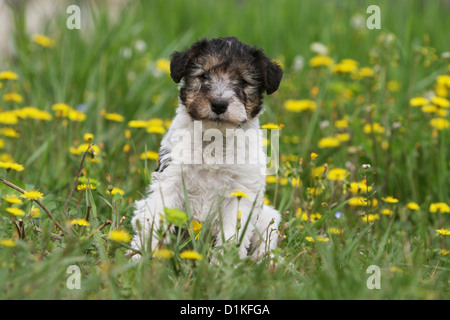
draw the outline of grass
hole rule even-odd
[[[39,189],[43,194],[42,203],[64,230],[63,238],[41,206],[39,216],[31,217],[32,200],[22,199],[23,204],[12,204],[3,199],[8,195],[21,196],[19,191],[0,183],[0,299],[449,299],[449,239],[435,230],[449,230],[449,108],[434,100],[429,109],[410,105],[411,98],[439,95],[448,101],[450,65],[448,56],[449,6],[443,1],[380,1],[381,30],[366,29],[368,1],[243,1],[134,1],[112,18],[105,3],[88,3],[81,30],[67,30],[65,8],[59,9],[44,27],[44,34],[55,42],[50,48],[40,45],[25,31],[27,22],[21,9],[14,12],[13,53],[0,62],[0,71],[11,70],[18,76],[17,80],[0,79],[0,158],[0,177],[25,190]],[[283,213],[279,248],[274,252],[275,260],[265,259],[260,264],[238,258],[236,245],[223,246],[223,255],[211,247],[207,225],[185,248],[182,238],[175,233],[169,259],[159,259],[148,254],[139,262],[126,259],[127,241],[112,240],[110,231],[120,229],[131,233],[130,223],[134,200],[141,198],[157,161],[140,156],[148,151],[157,151],[162,134],[128,126],[130,121],[153,119],[152,130],[166,131],[177,105],[177,88],[164,69],[171,52],[183,49],[198,38],[233,35],[250,44],[256,44],[284,65],[284,77],[278,93],[265,98],[266,110],[260,122],[282,124],[280,143],[281,165],[278,176],[268,178],[266,199]],[[310,47],[315,41],[324,44],[335,65],[344,59],[353,59],[359,64],[353,73],[335,73],[332,66],[313,67],[308,63],[316,54]],[[67,285],[69,265],[78,265],[81,273],[81,290],[70,290]],[[371,264],[380,267],[381,289],[369,290],[366,283],[371,274],[365,272]],[[307,99],[317,107],[299,112],[286,110],[286,101]],[[19,116],[25,106],[33,106],[50,114],[52,120],[44,120],[34,112]],[[192,247],[204,258],[200,260],[181,259],[180,252]],[[321,138],[334,137],[335,147],[320,145]],[[374,74],[363,78],[357,76],[363,67],[369,67]],[[17,92],[23,101],[8,101],[6,93]],[[69,221],[86,218],[90,226],[71,225]],[[52,107],[59,102],[73,108],[57,111]],[[26,215],[14,216],[7,209],[20,208]],[[23,165],[23,170],[7,169],[5,163]],[[187,230],[192,222],[189,214],[180,229]],[[84,183],[86,190],[72,189]],[[95,152],[85,153],[91,143]],[[418,204],[416,208],[406,206],[411,202]],[[344,176],[334,169],[344,169]],[[218,263],[209,262],[213,255]]]

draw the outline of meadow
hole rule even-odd
[[[81,30],[67,28],[66,6],[60,6],[39,32],[29,33],[23,7],[11,11],[14,27],[10,36],[15,50],[0,61],[0,290],[0,299],[443,299],[449,299],[450,171],[449,146],[450,112],[450,3],[446,1],[376,1],[381,13],[381,29],[370,29],[365,26],[371,1],[253,1],[141,1],[132,1],[111,15],[107,1],[73,1],[83,7]],[[246,43],[260,47],[283,67],[284,75],[278,92],[265,98],[265,111],[261,118],[262,127],[280,129],[280,167],[278,173],[267,177],[266,201],[282,212],[279,245],[271,257],[256,263],[249,259],[239,259],[235,242],[226,243],[221,254],[211,244],[208,228],[192,220],[187,209],[181,222],[173,221],[192,236],[187,244],[174,234],[172,244],[145,255],[139,262],[125,256],[132,230],[130,226],[134,201],[142,197],[157,163],[158,146],[177,108],[177,85],[170,79],[169,58],[173,51],[186,49],[195,39],[234,35]],[[80,273],[80,289],[74,288],[73,276],[71,265]],[[379,269],[377,280],[372,277],[371,265]],[[370,287],[377,281],[380,288]]]

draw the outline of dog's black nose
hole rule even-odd
[[[229,103],[227,101],[218,99],[213,99],[210,103],[212,109],[214,113],[219,114],[217,115],[224,113],[227,109]]]

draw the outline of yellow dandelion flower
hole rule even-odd
[[[314,196],[314,197],[319,195],[322,194],[322,193],[325,189],[325,187],[323,186],[319,188],[309,187],[308,187],[306,191],[308,195]]]
[[[285,100],[284,107],[287,111],[293,112],[297,112],[296,113],[308,110],[313,111],[317,108],[316,102],[312,100],[306,100],[308,99],[302,100],[295,100],[291,99],[286,101]]]
[[[140,120],[132,120],[128,122],[128,126],[132,128],[144,128],[148,127],[149,123],[148,121]]]
[[[348,128],[349,124],[348,119],[348,117],[344,117],[343,119],[337,120],[336,120],[334,125],[335,125],[336,128]]]
[[[158,152],[152,151],[148,151],[144,153],[143,152],[140,156],[140,159],[145,160],[143,159],[156,160],[154,161],[158,160],[159,155]]]
[[[410,105],[414,107],[416,107],[426,105],[429,103],[429,100],[423,97],[419,96],[420,97],[415,97],[410,99],[409,102]]]
[[[349,205],[354,206],[367,206],[368,204],[368,202],[367,198],[363,197],[351,197],[348,202]]]
[[[197,240],[201,232],[202,224],[194,220],[192,222],[192,227],[189,227],[189,231],[193,234],[195,235],[195,240]]]
[[[0,245],[4,246],[5,247],[14,247],[16,246],[16,242],[12,239],[3,239],[1,240],[0,241]]]
[[[20,133],[19,133],[15,130],[12,128],[3,128],[1,129],[0,130],[0,134],[5,136],[7,137],[16,138],[20,137]]]
[[[364,222],[373,222],[377,220],[380,220],[380,218],[379,214],[369,214],[361,216],[361,220]]]
[[[30,214],[31,218],[38,218],[40,215],[40,209],[34,206],[32,206],[30,210]]]
[[[4,71],[0,72],[0,80],[18,80],[18,78],[19,78],[17,74],[11,71],[7,70],[8,71]]]
[[[381,198],[384,202],[394,204],[399,202],[399,200],[391,196],[386,196],[388,197],[383,197]]]
[[[163,126],[159,126],[151,125],[147,127],[146,132],[151,133],[159,134],[163,134],[167,131],[166,130]]]
[[[348,133],[340,133],[336,135],[336,139],[340,141],[341,142],[346,142],[350,140],[350,134]]]
[[[442,251],[440,251],[442,255],[445,255],[443,256],[450,254],[450,250],[442,249],[440,250]]]
[[[105,119],[112,121],[118,122],[122,122],[126,119],[123,116],[117,113],[106,113],[104,116]]]
[[[16,110],[17,117],[18,116],[23,119],[26,119],[31,118],[29,119],[43,120],[48,121],[52,119],[52,115],[47,112],[43,110],[41,110],[31,106],[29,106]]]
[[[447,236],[450,235],[450,230],[446,229],[442,229],[444,228],[440,229],[434,230],[441,235]]]
[[[429,113],[427,114],[436,113],[438,111],[438,107],[437,107],[434,105],[424,105],[421,107],[421,111],[424,113]]]
[[[115,187],[109,192],[113,195],[118,194],[124,195],[125,192],[123,192],[125,191],[119,188]]]
[[[170,74],[170,62],[168,59],[162,58],[160,59],[159,59],[155,62],[155,66],[157,70],[161,71],[167,74]]]
[[[275,129],[281,129],[281,126],[276,124],[270,123],[268,123],[261,126],[262,129],[270,129],[268,130]]]
[[[325,137],[321,139],[320,139],[318,143],[318,147],[321,149],[326,148],[331,148],[340,146],[341,142],[335,137]]]
[[[77,185],[77,190],[80,191],[85,191],[88,187],[88,185],[86,184],[81,184]],[[89,189],[91,190],[95,190],[96,188],[96,186],[91,184],[89,184]]]
[[[337,228],[331,227],[329,228],[328,228],[327,232],[330,234],[339,235],[341,234],[341,230]]]
[[[327,56],[323,55],[319,55],[314,57],[309,60],[309,65],[312,67],[329,66],[333,64],[334,63],[333,59]]]
[[[450,75],[439,75],[436,79],[437,84],[448,87],[450,88]]]
[[[3,100],[6,101],[15,102],[19,103],[23,102],[23,97],[19,94],[14,92],[10,92],[3,95]]]
[[[248,198],[248,196],[245,192],[238,190],[236,190],[229,195],[231,197],[238,197],[236,198],[241,199],[242,197],[247,198]]]
[[[438,212],[443,213],[450,213],[450,206],[446,203],[442,202],[438,202],[436,203],[431,203],[429,209],[430,212],[434,213]]]
[[[318,157],[318,154],[313,152],[310,154],[311,159],[314,160]]]
[[[313,213],[309,216],[309,220],[312,222],[316,222],[315,221],[320,219],[323,216],[319,213]]]
[[[358,72],[358,76],[362,78],[367,77],[372,77],[374,74],[374,70],[372,68],[368,67],[361,67]]]
[[[406,204],[406,207],[411,210],[419,210],[420,208],[418,204],[414,202],[408,202],[410,203]]]
[[[328,180],[337,181],[341,181],[345,179],[349,173],[348,172],[346,169],[339,168],[336,168],[332,169],[328,172],[327,177]]]
[[[68,114],[71,109],[67,104],[63,103],[57,103],[52,105],[52,109],[55,113],[57,117],[67,117]]]
[[[43,47],[52,48],[54,48],[55,44],[54,40],[53,40],[46,36],[41,34],[34,34],[32,37],[32,41],[39,45]]]
[[[39,200],[43,199],[43,193],[40,192],[36,190],[28,190],[30,191],[25,191],[21,196],[22,198],[30,200]]]
[[[348,188],[351,193],[355,195],[360,193],[364,193],[369,192],[372,190],[372,187],[367,185],[365,180],[363,180],[359,182],[351,182],[349,188]]]
[[[174,252],[172,250],[165,248],[160,249],[156,250],[153,254],[154,257],[160,259],[169,259],[173,257],[174,256]]]
[[[306,221],[308,220],[308,216],[306,212],[302,212],[304,211],[300,208],[298,208],[296,214],[295,213],[296,218],[303,220],[301,221]]]
[[[86,120],[86,114],[83,113],[83,112],[73,109],[69,109],[68,111],[67,118],[72,121],[78,122],[82,122]]]
[[[90,224],[87,220],[81,218],[79,219],[74,219],[70,221],[70,223],[71,225],[86,226],[86,227],[91,225]]]
[[[202,260],[203,258],[203,256],[201,254],[194,250],[187,250],[180,253],[180,257],[181,259],[196,260]]]
[[[321,166],[319,167],[314,167],[311,172],[312,177],[317,178],[323,177],[322,176],[325,171],[325,166]]]
[[[116,230],[114,230],[109,233],[109,239],[113,240],[113,241],[126,243],[130,242],[132,237],[131,236],[127,231],[118,229]]]
[[[163,126],[165,125],[163,119],[159,118],[152,118],[148,120],[147,123],[148,126]]]
[[[401,86],[401,85],[398,81],[392,80],[387,82],[387,87],[390,92],[396,92],[400,90]]]
[[[394,214],[394,211],[390,209],[386,209],[388,208],[384,209],[381,211],[381,214],[390,216]]]
[[[358,63],[354,60],[350,59],[344,59],[339,63],[335,65],[334,66],[332,70],[334,73],[345,74],[352,73],[356,71],[358,67]]]
[[[10,162],[8,161],[6,162],[0,161],[0,168],[3,168],[9,170],[14,170],[19,172],[24,170],[24,166],[14,162]]]
[[[2,197],[4,200],[11,204],[22,204],[22,201],[18,196],[14,195],[6,195]]]
[[[308,236],[304,238],[309,242],[313,242],[312,243],[317,241],[318,242],[328,242],[329,240],[329,238],[325,236],[319,236],[315,238],[311,237],[312,236]]]
[[[266,176],[266,184],[273,184],[277,182],[277,177],[272,175],[268,175],[270,176]]]
[[[25,214],[25,212],[19,208],[15,207],[10,207],[6,208],[6,211],[14,215],[15,216],[24,216]]]
[[[437,116],[441,117],[445,117],[449,114],[449,110],[447,109],[439,108],[436,112]]]
[[[93,141],[94,137],[95,136],[91,133],[85,133],[83,137],[83,140],[87,143],[89,143]]]
[[[373,132],[374,133],[380,134],[384,133],[385,129],[385,128],[378,123],[374,123],[371,125],[372,124],[367,124],[363,127],[363,131],[365,134],[369,134]]]
[[[434,118],[430,120],[430,125],[433,127],[438,130],[441,130],[450,128],[450,123],[447,119],[443,118]]]
[[[435,96],[431,98],[431,102],[436,105],[442,108],[448,108],[450,107],[450,103],[447,99],[442,97]]]
[[[16,113],[12,111],[3,111],[5,112],[0,112],[0,124],[13,125],[14,125],[18,123],[18,117]]]
[[[448,90],[447,90],[446,86],[437,84],[435,87],[435,92],[437,96],[445,98],[448,94]]]

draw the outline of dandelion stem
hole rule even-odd
[[[63,211],[63,213],[65,213],[68,205],[73,195],[73,193],[77,186],[79,177],[80,177],[83,168],[83,164],[86,156],[92,145],[90,143],[87,149],[83,155],[78,172],[78,173],[71,191],[69,196],[65,204]]]
[[[100,231],[107,226],[112,224],[112,221],[110,220],[106,220],[99,228],[98,226],[98,231]],[[86,238],[89,239],[93,236],[93,233],[91,234]]]

